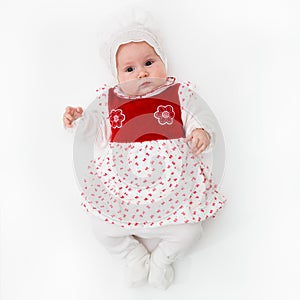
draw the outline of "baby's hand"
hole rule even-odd
[[[77,119],[82,116],[83,110],[81,107],[73,108],[75,107],[67,107],[63,116],[63,120],[65,128],[66,127],[71,128],[73,127],[72,123]]]
[[[185,140],[187,142],[192,141],[192,151],[193,151],[195,155],[197,155],[202,152],[206,149],[210,142],[210,137],[208,133],[202,128],[195,128],[191,133]]]

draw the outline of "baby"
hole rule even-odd
[[[82,107],[67,107],[63,117],[64,127],[69,128],[76,126],[82,136],[93,134],[96,152],[86,167],[86,172],[81,180],[82,184],[83,208],[90,213],[96,236],[109,252],[125,261],[127,268],[127,277],[130,286],[137,287],[147,282],[156,288],[167,289],[174,280],[173,262],[184,255],[194,245],[201,235],[203,221],[214,216],[223,205],[225,200],[211,180],[210,168],[202,160],[203,156],[211,152],[215,138],[212,115],[201,103],[189,83],[178,83],[174,77],[167,76],[166,59],[156,35],[142,25],[136,25],[116,34],[110,48],[110,64],[119,84],[111,87],[105,85],[98,90],[99,95],[95,100],[93,109],[83,111]],[[158,246],[151,252],[140,242],[140,238],[148,239],[159,238]]]

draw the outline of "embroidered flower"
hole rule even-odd
[[[114,128],[120,128],[122,127],[122,123],[125,119],[125,115],[123,113],[121,109],[115,109],[117,110],[112,109],[109,116],[111,125]]]
[[[170,105],[162,106],[164,105],[160,105],[157,107],[157,111],[154,114],[154,116],[158,121],[160,125],[164,125],[166,124],[171,125],[173,122],[173,118],[174,120],[175,113],[172,106]]]

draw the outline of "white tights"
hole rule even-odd
[[[202,231],[202,227],[201,223],[171,225],[154,228],[130,229],[125,229],[112,224],[107,223],[94,216],[91,216],[93,231],[96,237],[112,255],[121,259],[127,259],[136,247],[140,246],[140,241],[136,238],[147,239],[159,239],[157,247],[165,254],[167,258],[173,261],[184,256],[188,252],[201,236]]]

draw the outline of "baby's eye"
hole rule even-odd
[[[128,67],[126,70],[126,72],[132,72],[133,70],[133,68],[132,67]]]
[[[145,65],[148,66],[152,65],[153,63],[153,61],[150,61],[150,60],[146,62]]]

